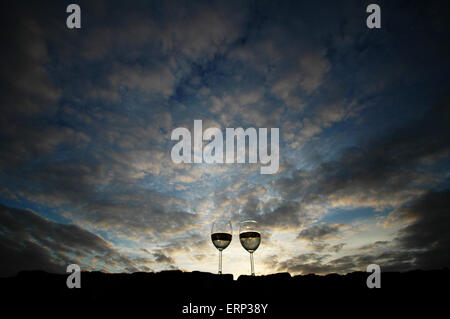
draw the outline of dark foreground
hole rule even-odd
[[[171,271],[156,273],[108,274],[93,272],[82,272],[81,277],[81,289],[69,289],[66,285],[67,275],[51,274],[39,271],[23,272],[12,278],[0,278],[1,300],[2,311],[13,310],[16,315],[24,313],[35,315],[42,314],[48,317],[64,317],[75,314],[94,315],[119,315],[126,314],[127,318],[139,313],[140,317],[153,318],[295,318],[323,317],[325,315],[341,315],[360,318],[378,316],[383,317],[397,315],[401,318],[424,311],[430,317],[439,310],[443,311],[449,302],[450,270],[438,270],[434,271],[415,271],[403,273],[381,273],[381,289],[369,289],[365,283],[369,273],[355,272],[343,276],[337,275],[318,276],[314,275],[292,276],[286,273],[254,277],[242,276],[234,281],[232,275],[215,275],[211,273]],[[268,304],[265,313],[227,313],[227,304]],[[217,306],[214,314],[183,314],[184,305],[194,311],[195,306]],[[233,312],[243,308],[232,305]],[[244,310],[249,311],[249,306]]]

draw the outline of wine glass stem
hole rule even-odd
[[[254,267],[253,253],[250,253],[251,269],[251,275],[254,276],[255,276]]]
[[[222,274],[222,250],[219,250],[219,267],[218,274]]]

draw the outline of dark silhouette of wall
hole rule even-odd
[[[159,273],[109,274],[97,272],[82,272],[81,277],[81,289],[70,289],[65,285],[68,275],[52,274],[40,271],[21,272],[16,276],[8,278],[0,278],[0,287],[2,294],[2,311],[13,310],[13,314],[56,316],[60,318],[75,315],[84,317],[114,315],[124,315],[131,318],[137,315],[148,318],[212,318],[207,314],[182,314],[183,305],[215,305],[224,311],[217,310],[213,318],[308,318],[328,316],[342,316],[363,318],[369,316],[391,317],[395,315],[403,318],[408,315],[418,315],[419,311],[424,311],[428,318],[433,318],[432,313],[445,309],[449,299],[450,275],[448,269],[431,271],[414,271],[402,273],[391,272],[381,273],[381,289],[369,289],[365,282],[370,273],[356,272],[343,275],[332,274],[325,276],[310,275],[300,276],[292,276],[286,272],[265,276],[241,276],[235,281],[232,275],[220,275],[198,272],[164,271]],[[251,303],[268,304],[267,314],[226,314],[226,305],[232,303],[247,304]]]

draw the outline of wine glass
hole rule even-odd
[[[211,233],[211,238],[214,245],[219,251],[219,265],[218,274],[222,274],[222,250],[228,247],[232,239],[232,226],[230,220],[217,220],[212,224]]]
[[[261,240],[261,235],[258,229],[258,222],[253,220],[247,220],[240,223],[239,235],[240,241],[243,247],[250,253],[251,271],[251,275],[255,277],[254,267],[253,254],[255,250],[259,247]]]

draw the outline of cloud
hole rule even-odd
[[[2,154],[0,157],[0,171],[13,171],[28,161],[32,161],[35,158],[42,158],[51,155],[56,148],[61,147],[66,147],[75,150],[80,150],[87,146],[90,142],[90,137],[83,132],[67,127],[60,127],[48,125],[39,126],[35,127],[31,125],[25,124],[18,129],[16,125],[11,123],[5,125],[0,133],[0,139],[3,143]]]
[[[83,270],[97,270],[116,271],[120,269],[137,269],[132,261],[120,255],[112,245],[101,237],[76,225],[57,223],[44,218],[31,211],[16,209],[0,205],[0,219],[1,223],[0,236],[0,256],[3,261],[0,266],[0,276],[10,276],[21,270],[33,270],[37,269],[60,273],[65,272],[67,265],[77,262]]]
[[[311,242],[310,245],[313,250],[317,252],[321,252],[325,251],[337,253],[337,252],[341,251],[346,244],[345,243],[341,243],[333,245],[331,245],[327,243],[319,241],[315,242]]]
[[[264,228],[268,231],[281,230],[287,231],[292,229],[296,230],[310,222],[310,218],[300,202],[285,200],[272,196],[270,185],[250,184],[244,185],[237,183],[237,189],[230,187],[215,193],[215,209],[226,214],[226,212],[234,212],[229,215],[231,219],[237,222],[247,219],[254,219],[258,221],[260,226]]]
[[[409,203],[408,203],[391,213],[391,217],[401,220],[407,224],[400,228],[395,239],[396,242],[404,249],[414,252],[416,267],[425,269],[436,268],[450,265],[450,236],[448,232],[448,225],[450,225],[449,204],[450,206],[450,189],[446,189],[438,191],[431,191]]]
[[[328,258],[328,255],[321,255],[314,253],[307,253],[298,255],[290,259],[280,262],[276,261],[276,264],[270,265],[279,271],[285,271],[289,272],[293,274],[303,274],[314,273],[318,274],[327,273],[331,271],[332,267],[322,263],[324,259]]]
[[[297,238],[308,241],[323,240],[325,239],[336,238],[336,236],[342,229],[347,226],[340,224],[322,224],[320,225],[315,225],[303,230],[298,234]]]
[[[383,271],[405,271],[413,269],[438,269],[450,265],[450,238],[446,230],[450,222],[448,213],[450,190],[445,189],[440,191],[431,191],[393,211],[390,215],[392,219],[406,224],[397,231],[396,236],[392,241],[376,241],[370,244],[359,247],[354,250],[355,254],[348,254],[332,259],[330,254],[320,254],[315,252],[339,252],[343,247],[343,243],[332,246],[324,242],[313,243],[314,253],[301,254],[281,262],[277,260],[268,260],[269,265],[280,271],[286,271],[303,274],[312,273],[325,274],[330,272],[345,273],[353,271],[364,271],[368,265],[374,263],[380,265]],[[308,240],[312,240],[336,233],[337,229],[333,227],[312,227],[302,235]]]
[[[147,236],[176,235],[197,227],[198,215],[186,211],[187,204],[183,207],[181,204],[186,201],[179,200],[173,197],[154,192],[134,189],[129,192],[123,192],[104,200],[94,200],[87,203],[82,212],[73,215],[74,219],[84,223],[88,223],[92,227],[102,230],[106,230],[123,234],[135,240],[140,237],[142,241]]]
[[[258,219],[263,226],[271,228],[285,229],[286,230],[290,228],[298,229],[303,225],[309,221],[309,219],[305,211],[303,211],[300,203],[293,201],[285,201],[275,208],[271,210],[265,212],[258,216],[257,220]]]
[[[241,126],[245,128],[250,127],[279,127],[283,109],[267,102],[265,97],[266,91],[259,86],[252,86],[247,85],[234,89],[230,89],[223,93],[218,93],[210,95],[208,107],[215,117],[219,119],[223,127],[237,127]]]
[[[357,207],[365,206],[383,208],[391,206],[396,207],[421,194],[425,186],[436,184],[439,180],[440,172],[427,169],[426,159],[435,158],[435,161],[442,160],[447,153],[450,142],[450,130],[447,124],[450,119],[448,104],[450,100],[446,98],[429,108],[422,118],[369,141],[362,146],[345,149],[336,160],[323,163],[312,170],[297,170],[293,172],[292,176],[280,178],[275,184],[285,198],[301,198],[304,204],[320,203],[332,206]]]
[[[168,265],[174,264],[175,262],[175,261],[172,257],[168,256],[161,251],[157,251],[153,253],[154,261],[154,263]]]
[[[61,97],[61,91],[52,82],[50,73],[46,69],[45,64],[49,61],[49,57],[44,32],[36,20],[25,14],[21,17],[15,17],[14,11],[10,17],[5,18],[10,25],[9,32],[2,32],[5,37],[1,39],[8,50],[3,50],[0,62],[0,83],[5,90],[0,99],[2,113],[10,117],[35,115],[44,112],[54,112],[56,107],[55,103]],[[4,121],[1,125],[9,123]]]
[[[175,54],[181,53],[191,59],[207,58],[212,58],[214,54],[221,53],[239,34],[240,30],[243,25],[246,12],[245,7],[233,2],[226,3],[167,3],[163,9],[163,20],[161,34],[162,46],[166,52],[175,52]]]
[[[367,266],[371,264],[379,264],[383,271],[391,271],[410,270],[414,268],[413,260],[414,255],[407,251],[389,251],[376,254],[360,254],[346,255],[331,260],[329,254],[320,254],[314,253],[300,254],[292,258],[280,262],[277,260],[271,261],[267,261],[269,265],[278,271],[287,271],[293,274],[301,274],[303,275],[312,273],[319,274],[337,273],[344,274],[355,271],[366,271]]]
[[[365,251],[377,249],[382,248],[390,244],[390,242],[388,241],[376,241],[376,242],[366,245],[361,246],[356,249],[358,251]]]
[[[63,209],[68,217],[75,222],[86,224],[93,228],[106,231],[108,230],[133,237],[139,234],[148,236],[153,235],[176,234],[195,227],[199,216],[189,209],[189,205],[186,200],[167,194],[145,188],[134,183],[128,184],[130,177],[127,169],[123,170],[119,164],[112,162],[66,160],[58,162],[42,164],[35,170],[29,170],[26,175],[16,175],[14,184],[9,187],[10,192],[24,198],[51,207]]]
[[[168,254],[173,250],[167,249],[150,249],[140,248],[141,252],[126,249],[125,251],[98,235],[78,225],[58,223],[45,218],[32,211],[12,208],[0,204],[0,256],[4,262],[0,266],[0,276],[11,276],[22,270],[43,270],[58,273],[65,273],[67,265],[76,263],[85,271],[126,272],[151,271],[156,267],[160,269],[175,268],[175,259]]]
[[[336,253],[342,250],[343,248],[346,244],[344,243],[341,243],[334,245],[330,247],[329,246],[329,250]]]
[[[90,33],[81,39],[71,38],[58,46],[65,48],[78,45],[80,50],[70,52],[68,58],[74,61],[80,58],[87,59],[86,63],[100,62],[100,69],[104,66],[102,62],[120,56],[120,61],[108,66],[95,82],[88,78],[87,84],[79,82],[76,91],[88,92],[89,97],[110,102],[123,102],[123,98],[129,96],[129,92],[138,90],[140,94],[155,99],[155,94],[159,94],[166,100],[174,94],[179,81],[189,77],[194,63],[201,63],[213,59],[218,54],[224,54],[225,50],[238,37],[244,22],[245,8],[238,3],[177,3],[167,2],[158,5],[157,13],[144,14],[137,8],[127,8],[127,14],[121,15],[119,19],[101,19],[99,23],[90,26]],[[89,9],[92,15],[101,15],[100,11],[105,9],[92,5]],[[120,4],[111,4],[110,7],[120,7]],[[68,48],[62,52],[67,55]],[[122,8],[115,8],[120,13]],[[82,67],[84,72],[90,72]]]
[[[8,32],[2,32],[2,41],[8,49],[2,51],[0,61],[0,83],[4,92],[0,98],[0,108],[2,115],[0,119],[0,139],[2,146],[2,151],[0,157],[0,171],[16,168],[33,157],[47,155],[56,147],[63,145],[69,145],[76,148],[89,142],[89,137],[84,133],[69,127],[60,127],[54,123],[50,124],[45,119],[53,117],[58,108],[57,104],[61,97],[62,93],[61,89],[53,82],[51,73],[47,69],[47,65],[51,60],[47,45],[45,32],[37,20],[25,11],[18,17],[13,9],[8,16],[2,17],[3,22],[8,23]]]
[[[443,28],[435,25],[437,4],[423,9],[426,19],[414,24],[423,31],[410,38],[399,25],[410,25],[415,11],[403,10],[401,17],[409,22],[393,26],[392,32],[369,37],[359,18],[358,6],[334,2],[319,4],[300,2],[285,4],[199,1],[182,3],[169,1],[161,3],[85,3],[82,8],[91,18],[83,20],[83,32],[69,32],[55,13],[60,10],[49,4],[8,4],[2,21],[5,50],[1,51],[0,76],[2,87],[0,129],[0,200],[16,207],[36,207],[37,213],[67,219],[75,228],[66,232],[67,225],[52,222],[30,212],[23,213],[28,224],[51,225],[50,234],[54,228],[69,239],[71,232],[81,232],[100,246],[90,249],[99,259],[81,256],[96,266],[109,256],[108,269],[157,269],[166,267],[203,267],[207,242],[207,226],[214,218],[226,216],[236,223],[245,218],[257,219],[264,230],[266,247],[278,249],[270,268],[302,272],[346,271],[364,268],[366,262],[383,262],[382,267],[404,269],[444,264],[448,256],[442,251],[447,245],[445,235],[436,239],[431,230],[443,233],[437,221],[448,224],[439,207],[428,217],[420,200],[437,203],[447,178],[450,139],[448,97],[438,98],[438,92],[446,92],[447,56]],[[204,127],[280,127],[281,170],[275,176],[260,176],[258,165],[175,165],[170,159],[170,132],[179,125],[192,129],[193,119],[203,119]],[[18,265],[26,265],[13,248],[18,245],[12,238],[25,238],[24,256],[36,259],[43,268],[58,271],[63,249],[37,232],[38,243],[23,232],[13,233],[9,230],[3,237],[3,251]],[[348,236],[356,227],[346,221],[346,213],[335,214],[334,208],[350,209],[372,207],[379,223],[372,230],[373,219],[362,213],[357,236]],[[100,242],[96,232],[115,243]],[[332,222],[321,220],[333,211]],[[314,20],[307,12],[315,12]]]
[[[175,77],[168,66],[162,64],[152,67],[143,68],[139,66],[116,66],[108,77],[108,81],[111,86],[112,94],[123,89],[138,89],[147,94],[158,93],[167,98],[173,93],[176,78]]]

